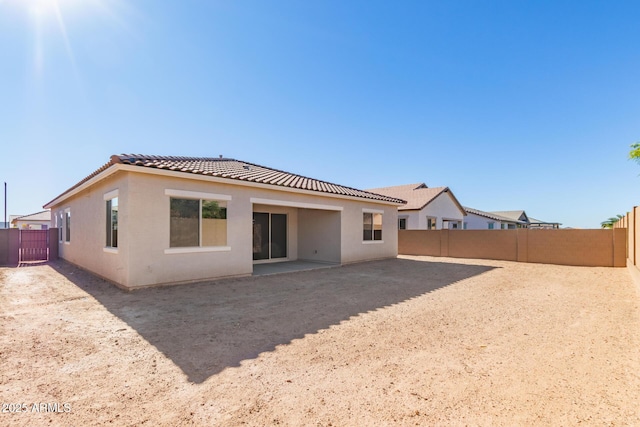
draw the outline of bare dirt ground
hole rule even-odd
[[[422,257],[403,258],[308,272],[125,292],[63,262],[42,266],[0,270],[0,401],[5,404],[0,413],[0,425],[36,426],[41,425],[291,425],[334,426],[377,425],[640,425],[640,297],[626,269],[588,268]]]

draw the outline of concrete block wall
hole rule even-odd
[[[614,230],[623,230],[627,237],[626,248],[626,263],[630,270],[633,278],[637,281],[640,287],[640,255],[638,249],[638,245],[640,242],[640,222],[638,206],[634,206],[625,216],[614,225]]]
[[[515,230],[399,230],[399,254],[412,255],[446,256],[458,258],[472,258],[582,266],[625,267],[627,232],[623,230],[540,230],[519,229]]]
[[[455,232],[447,233],[449,236],[449,256],[463,258],[474,258],[504,260],[514,261],[518,261],[518,239],[517,230],[462,230],[462,232]]]

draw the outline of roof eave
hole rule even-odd
[[[196,174],[187,174],[186,177],[184,172],[122,164],[113,162],[113,155],[111,166],[83,183],[66,191],[54,199],[43,206],[46,209],[50,209],[54,206],[61,204],[66,200],[81,192],[100,181],[110,176],[119,171],[125,171],[129,172],[168,176],[185,179],[193,179],[235,185],[254,187],[287,192],[358,201],[379,204],[389,205],[399,207],[405,205],[406,201],[399,199],[385,200],[371,199],[362,197],[343,195],[318,191],[286,187],[262,183]]]

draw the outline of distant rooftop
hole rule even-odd
[[[37,213],[27,215],[19,216],[12,218],[11,222],[16,221],[50,221],[51,219],[51,214],[49,210],[45,210]]]
[[[400,211],[415,210],[420,210],[438,197],[442,193],[449,193],[454,201],[464,213],[464,209],[460,204],[448,187],[440,187],[430,188],[424,183],[410,184],[372,189],[366,190],[376,193],[395,198],[406,200],[407,204],[398,208]]]
[[[520,224],[525,224],[527,222],[516,219],[511,218],[504,216],[499,215],[493,212],[487,212],[472,208],[468,207],[464,207],[467,213],[473,214],[495,220],[500,221],[508,222],[512,222]]]

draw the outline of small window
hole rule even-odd
[[[115,197],[106,201],[106,247],[117,248],[118,246],[118,197]]]
[[[495,223],[493,222],[489,222],[488,225],[488,229],[493,230],[495,226]]]
[[[506,229],[506,224],[502,223],[500,225],[501,230],[502,229]]]
[[[227,209],[226,202],[210,200],[201,200],[170,198],[170,247],[200,247],[227,246]]]
[[[69,209],[67,209],[64,214],[65,216],[65,242],[70,242],[71,240],[71,214]]]
[[[466,230],[468,229],[468,222],[463,222],[463,229]]]
[[[63,242],[63,234],[64,230],[63,225],[64,221],[63,216],[63,212],[59,212],[57,216],[57,224],[58,228],[59,242]]]
[[[363,241],[382,241],[382,214],[378,213],[363,212]]]
[[[400,230],[406,230],[406,225],[407,219],[405,218],[399,218],[399,220],[398,225]]]
[[[430,230],[435,230],[436,228],[437,219],[432,217],[428,217],[427,220],[427,229]]]

